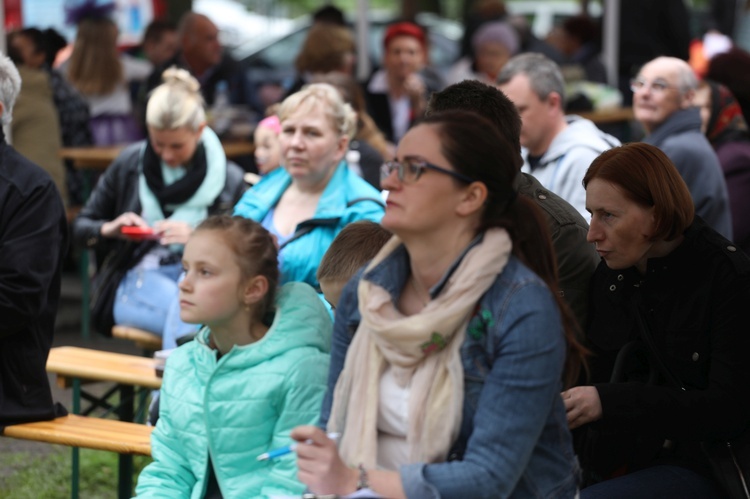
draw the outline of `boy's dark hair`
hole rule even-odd
[[[143,43],[150,42],[158,43],[164,34],[170,32],[176,32],[177,28],[176,24],[170,21],[163,19],[154,19],[147,27],[144,33],[143,39]]]
[[[476,80],[466,80],[449,86],[442,91],[433,93],[428,103],[426,112],[427,116],[436,113],[445,111],[462,110],[476,113],[489,120],[510,144],[520,153],[521,149],[520,142],[521,118],[515,106],[505,94],[493,86],[482,83]]]
[[[391,238],[392,234],[380,225],[371,221],[361,220],[347,225],[343,228],[333,241],[323,257],[317,271],[317,277],[318,281],[328,280],[347,281],[365,264],[373,258],[387,241]]]
[[[332,5],[327,5],[315,11],[312,15],[314,23],[330,24],[340,26],[346,26],[346,24],[343,12],[338,8]]]
[[[52,28],[46,28],[42,33],[44,41],[42,46],[45,52],[46,63],[49,67],[53,67],[57,55],[59,51],[66,47],[68,43],[64,36],[54,29]]]

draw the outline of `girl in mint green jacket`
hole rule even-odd
[[[305,489],[298,479],[294,453],[273,460],[257,461],[255,457],[269,450],[289,444],[289,431],[297,425],[316,423],[326,386],[332,325],[328,313],[313,289],[305,283],[288,283],[274,293],[278,277],[277,251],[271,236],[256,222],[238,217],[210,217],[198,227],[187,243],[183,258],[186,275],[180,286],[181,317],[185,322],[204,324],[195,340],[177,349],[168,359],[161,393],[160,417],[151,438],[153,462],[144,469],[139,478],[136,493],[144,497],[186,497],[261,498],[277,495],[300,495]]]

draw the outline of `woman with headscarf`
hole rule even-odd
[[[700,86],[694,99],[694,105],[701,107],[702,128],[717,155],[723,171],[728,190],[732,220],[734,242],[746,252],[750,254],[750,194],[750,133],[741,108],[730,90],[723,85],[710,81],[703,81]]]
[[[509,59],[518,53],[520,44],[517,32],[509,23],[502,21],[497,21],[484,24],[476,31],[472,38],[474,57],[467,56],[459,60],[451,69],[447,78],[448,84],[458,83],[464,80],[478,80],[485,83],[494,84],[500,72]]]

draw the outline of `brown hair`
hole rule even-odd
[[[209,230],[215,231],[220,234],[224,242],[233,252],[244,279],[248,279],[257,276],[264,276],[268,282],[268,291],[263,299],[257,306],[255,319],[261,321],[272,309],[279,280],[278,259],[278,251],[273,238],[267,230],[258,223],[252,220],[237,216],[220,215],[208,217],[194,231]]]
[[[617,186],[627,198],[639,205],[647,208],[654,207],[655,229],[652,239],[670,241],[682,234],[693,221],[695,213],[693,201],[687,186],[671,160],[657,147],[644,143],[630,143],[604,152],[594,160],[583,178],[584,189],[592,179],[600,179]]]
[[[361,86],[350,76],[341,73],[331,72],[331,73],[316,75],[313,79],[314,82],[327,83],[335,87],[340,93],[343,99],[352,106],[353,110],[357,113],[357,129],[354,138],[366,142],[385,158],[389,157],[391,153],[387,140],[372,118],[367,112],[365,99]]]
[[[517,150],[498,130],[491,122],[479,114],[465,111],[454,110],[431,114],[420,123],[434,125],[441,142],[441,152],[457,172],[483,183],[487,187],[488,195],[480,222],[479,232],[495,227],[507,229],[513,244],[513,254],[542,279],[551,291],[558,306],[562,321],[567,349],[566,363],[562,377],[566,387],[575,386],[588,351],[577,340],[578,325],[570,309],[559,293],[556,258],[548,228],[541,209],[530,198],[519,196],[512,186],[517,170]]]
[[[343,67],[345,55],[356,53],[356,48],[353,35],[348,28],[326,24],[321,25],[313,25],[310,29],[306,39],[295,61],[295,67],[298,72],[324,73],[339,70]]]
[[[346,225],[335,238],[321,260],[316,276],[318,281],[329,280],[342,281],[346,282],[356,273],[358,269],[371,260],[391,237],[391,233],[380,225],[371,221],[362,220]]]
[[[111,93],[124,79],[123,68],[117,48],[117,38],[118,32],[116,24],[112,20],[105,18],[86,18],[79,23],[76,37],[68,69],[68,80],[78,91],[85,95],[105,95]]]

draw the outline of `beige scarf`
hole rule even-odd
[[[463,401],[463,369],[460,352],[467,326],[477,303],[504,268],[511,252],[512,242],[504,229],[490,229],[484,235],[483,240],[468,251],[439,294],[417,315],[405,316],[393,305],[392,298],[386,290],[364,279],[360,280],[358,290],[359,306],[362,319],[347,354],[344,367],[335,388],[333,405],[328,427],[329,431],[342,433],[339,450],[345,463],[355,466],[361,464],[368,468],[375,468],[377,460],[377,427],[380,378],[387,364],[392,367],[396,380],[402,386],[410,385],[410,392],[407,441],[410,462],[443,462],[460,430]],[[395,235],[376,256],[366,270],[371,270],[403,243]]]

